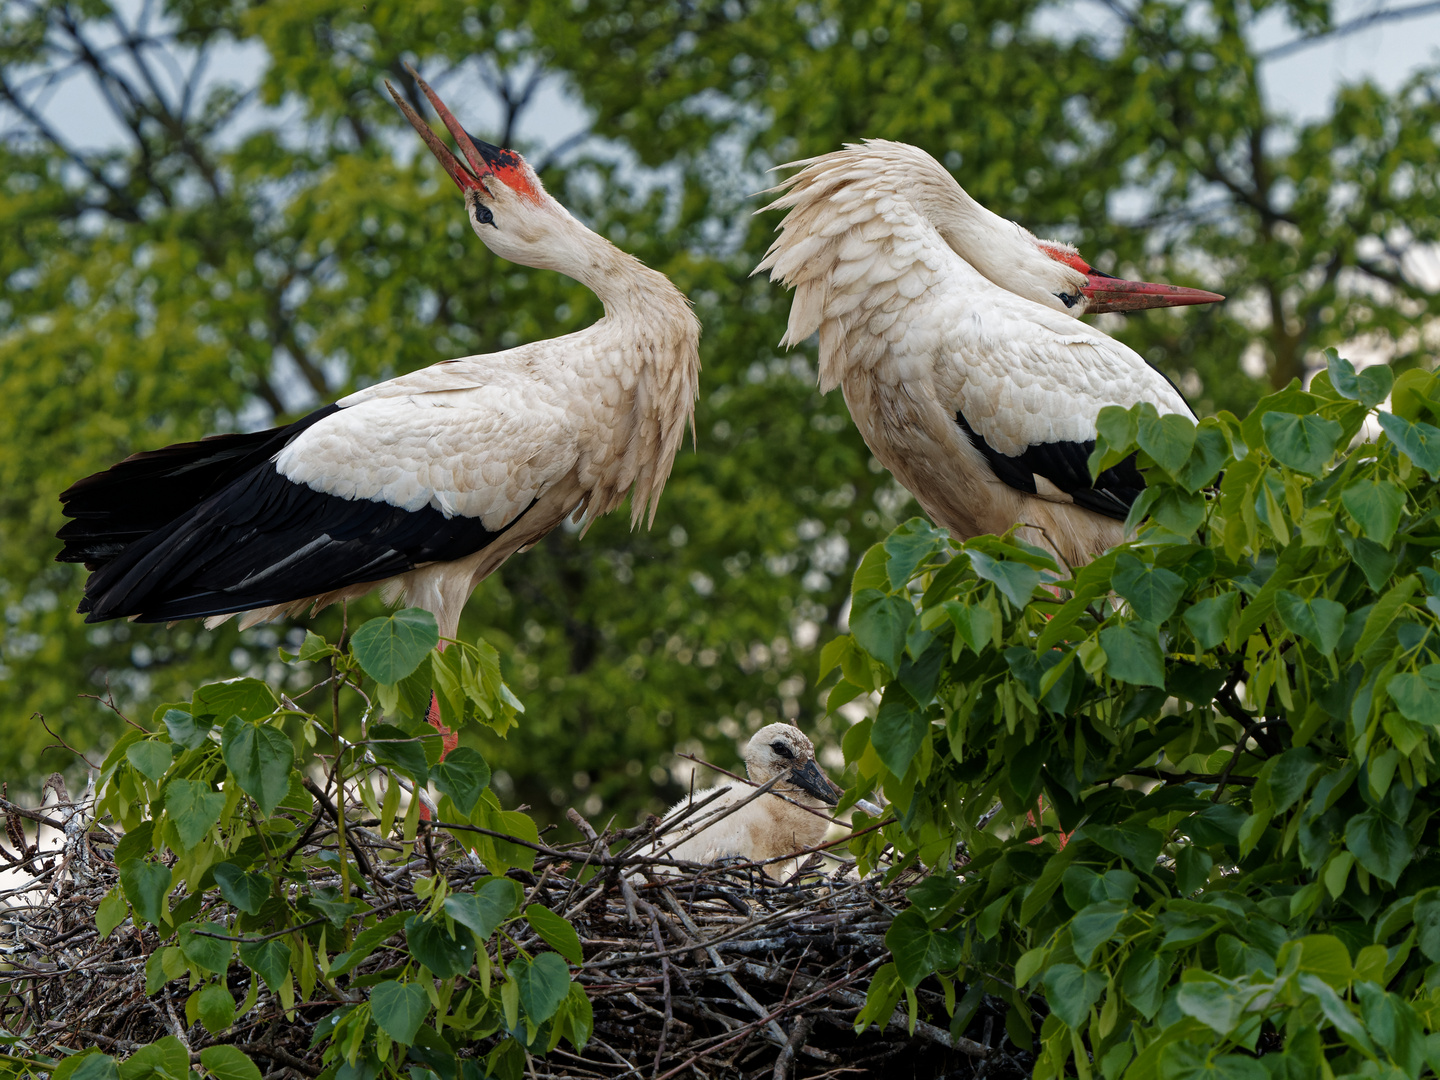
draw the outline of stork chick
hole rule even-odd
[[[782,795],[812,808],[835,805],[841,792],[818,767],[812,742],[797,728],[784,722],[764,726],[750,739],[742,755],[750,781],[761,786],[778,776],[782,778],[771,791],[726,815],[725,808],[739,804],[753,794],[753,789],[737,783],[697,813],[694,821],[703,825],[668,854],[672,858],[708,864],[731,857],[755,863],[794,854],[821,843],[829,826],[828,819],[776,796]],[[722,789],[724,785],[694,793],[671,808],[665,816],[667,820]],[[796,860],[764,865],[765,874],[778,880],[795,870]],[[669,846],[673,839],[662,836],[661,847]]]
[[[786,209],[779,236],[757,268],[795,291],[783,345],[796,345],[818,331],[820,389],[840,387],[857,426],[876,458],[914,495],[931,518],[961,540],[1025,523],[1024,537],[1078,566],[1124,538],[1123,523],[1144,482],[1131,459],[1091,479],[1087,465],[1101,408],[1149,402],[1162,414],[1194,415],[1178,390],[1130,348],[1076,319],[1081,314],[1216,302],[1224,297],[1199,290],[1114,278],[1095,270],[1069,245],[1043,240],[981,206],[927,152],[906,144],[873,140],[803,162],[768,209]]]
[[[632,526],[653,515],[693,409],[698,383],[698,322],[676,286],[577,221],[546,190],[520,154],[471,138],[427,84],[415,76],[466,158],[468,169],[391,88],[402,111],[461,190],[471,228],[493,253],[517,263],[562,273],[588,286],[604,304],[605,316],[583,331],[494,353],[450,360],[361,390],[286,426],[252,434],[223,435],[143,453],[76,483],[60,497],[67,517],[59,561],[83,562],[92,570],[80,608],[90,622],[123,617],[149,622],[206,616],[208,625],[243,612],[242,626],[303,612],[383,587],[385,599],[423,607],[435,614],[442,637],[455,637],[461,610],[477,582],[571,516],[587,523],[631,497]]]

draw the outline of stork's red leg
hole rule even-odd
[[[458,745],[458,734],[443,723],[437,696],[432,689],[432,697],[427,716],[427,721],[442,737],[440,760],[443,761],[450,751],[454,750]],[[419,812],[420,819],[426,821],[432,820],[429,810],[422,802]]]

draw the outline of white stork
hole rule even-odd
[[[821,843],[829,827],[829,819],[811,811],[823,806],[835,806],[841,793],[816,763],[813,744],[799,729],[787,723],[776,723],[760,728],[748,742],[742,755],[750,781],[760,787],[777,777],[783,778],[767,793],[746,803],[755,790],[737,783],[697,812],[682,842],[668,853],[670,858],[707,863],[733,857],[756,863],[797,853]],[[671,818],[695,804],[704,802],[723,787],[696,791],[670,809],[664,817]],[[770,864],[762,868],[769,877],[780,878],[794,868],[794,861]],[[673,838],[663,835],[656,846],[661,850],[673,843]]]
[[[140,454],[76,483],[61,496],[67,516],[59,561],[83,562],[92,570],[80,609],[90,622],[123,617],[149,622],[205,616],[210,624],[244,612],[242,626],[311,610],[382,587],[385,597],[434,612],[443,637],[454,637],[461,610],[477,582],[572,515],[587,523],[632,496],[632,527],[654,512],[694,406],[697,390],[699,324],[675,285],[581,224],[551,197],[520,154],[470,138],[432,90],[415,76],[465,156],[469,171],[390,87],[391,95],[461,190],[472,228],[491,251],[516,263],[558,271],[588,286],[604,304],[605,315],[586,330],[500,352],[451,360],[363,389],[288,425],[257,433],[223,435]]]
[[[875,140],[794,164],[803,168],[775,189],[781,196],[765,209],[788,209],[777,238],[758,268],[796,292],[782,345],[794,345],[819,332],[819,376],[822,393],[839,386],[866,444],[935,521],[961,540],[1024,523],[1026,539],[1056,552],[1070,565],[1081,564],[1123,539],[1123,521],[1144,483],[1131,460],[1106,471],[1093,483],[1087,467],[1101,407],[1149,402],[1162,414],[1194,415],[1178,390],[1134,351],[1077,319],[1080,314],[1215,302],[1222,296],[1194,289],[1118,279],[1093,270],[1070,245],[1045,241],[979,205],[930,154],[907,144]]]

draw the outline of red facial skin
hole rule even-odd
[[[1126,312],[1150,308],[1184,306],[1212,303],[1225,299],[1222,295],[1207,291],[1170,285],[1120,279],[1094,269],[1077,253],[1042,243],[1041,250],[1051,258],[1086,274],[1090,280],[1078,291],[1089,300],[1084,314],[1108,312]]]

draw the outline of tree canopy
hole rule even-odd
[[[786,301],[768,283],[748,278],[775,222],[750,216],[768,167],[863,137],[899,138],[929,149],[981,202],[1043,234],[1073,240],[1102,269],[1217,288],[1233,299],[1217,309],[1112,320],[1112,328],[1188,391],[1200,414],[1246,406],[1303,371],[1320,347],[1370,333],[1398,370],[1419,362],[1436,301],[1416,278],[1408,253],[1436,236],[1437,103],[1433,71],[1390,93],[1368,83],[1344,88],[1323,119],[1296,124],[1267,107],[1251,30],[1278,11],[1300,38],[1336,28],[1329,3],[1115,3],[1097,30],[1081,30],[1062,4],[984,0],[795,4],[737,0],[660,4],[607,0],[491,4],[175,2],[134,6],[18,0],[0,12],[0,236],[0,389],[11,406],[0,436],[0,578],[5,614],[0,691],[11,727],[0,757],[32,774],[49,735],[25,718],[36,712],[72,741],[114,738],[119,723],[80,689],[142,714],[226,672],[284,678],[274,646],[298,648],[304,628],[86,626],[73,614],[82,572],[52,563],[59,490],[131,452],[219,430],[263,426],[368,382],[439,360],[565,332],[597,317],[596,300],[571,281],[497,261],[468,233],[457,199],[383,94],[385,76],[414,98],[406,59],[438,87],[476,86],[499,120],[482,134],[530,154],[548,187],[583,220],[671,277],[695,302],[705,328],[696,449],[681,454],[653,532],[629,532],[618,514],[579,537],[559,532],[485,582],[468,608],[463,635],[491,640],[530,711],[492,756],[498,785],[547,814],[573,800],[624,814],[679,792],[665,767],[677,745],[732,761],[734,736],[765,721],[791,716],[832,742],[843,729],[817,699],[818,650],[838,632],[852,560],[906,516],[906,498],[874,464],[838,399],[815,393],[813,347],[779,353]],[[63,79],[87,80],[121,135],[112,146],[83,147],[45,102]],[[527,140],[548,87],[578,103],[589,122],[577,139]],[[264,56],[255,86],[209,80],[206,62],[238,42]],[[342,614],[329,612],[312,625],[334,639]]]

